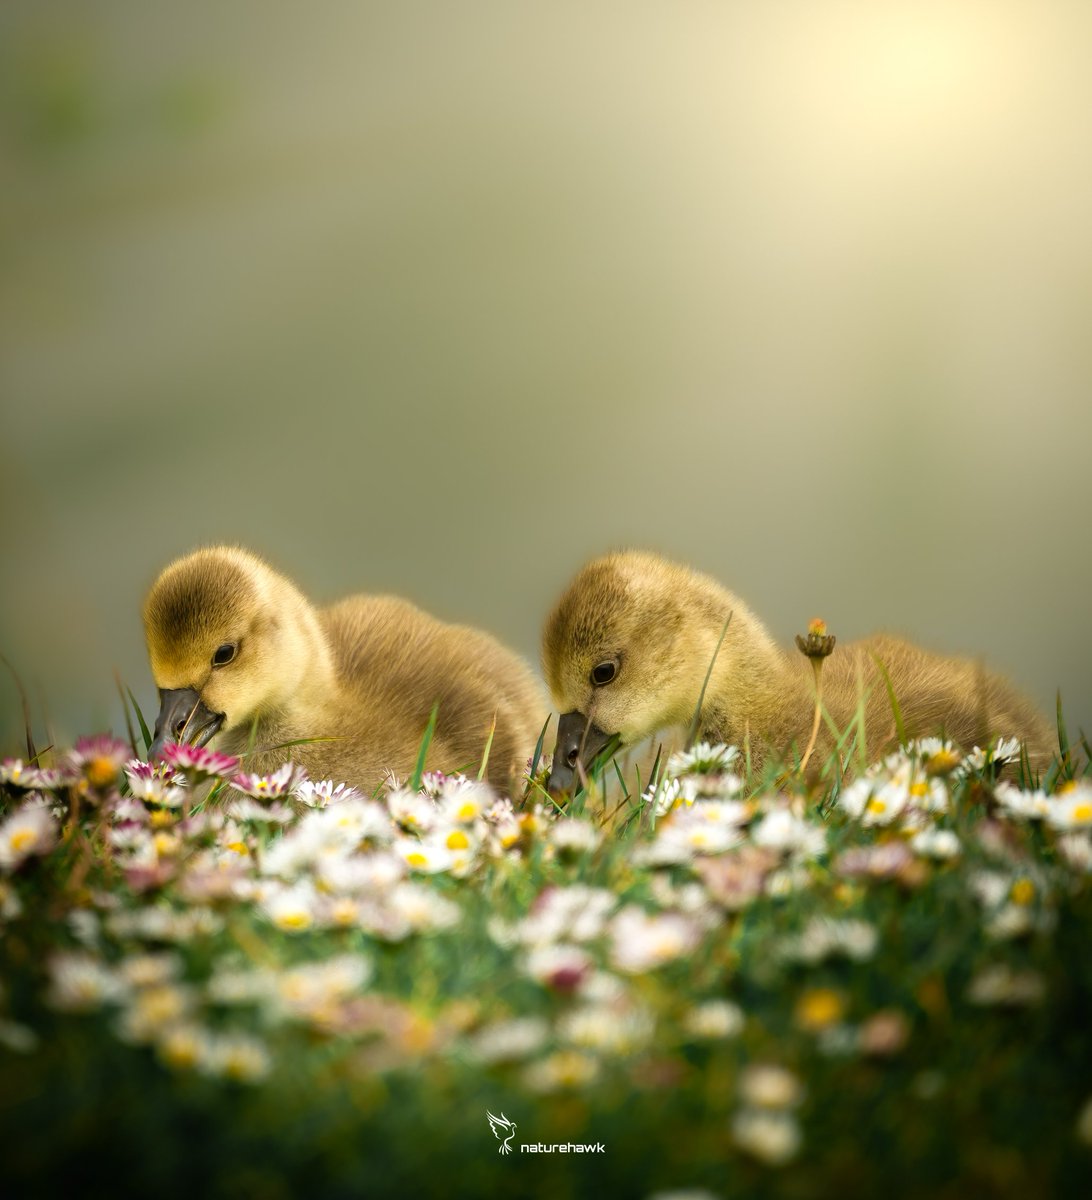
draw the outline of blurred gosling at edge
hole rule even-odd
[[[575,577],[546,621],[541,654],[545,676],[561,715],[549,786],[554,793],[573,789],[578,756],[585,768],[615,734],[626,748],[659,731],[689,725],[729,612],[731,618],[709,680],[699,718],[698,735],[703,740],[750,746],[754,766],[789,754],[794,743],[801,753],[813,720],[815,692],[811,666],[803,654],[781,650],[745,604],[709,577],[648,552],[620,552],[591,561]],[[881,634],[835,648],[823,667],[823,705],[840,730],[845,730],[857,713],[860,678],[864,686],[867,751],[871,760],[898,745],[893,710],[877,658],[888,672],[908,738],[941,733],[967,749],[1000,735],[1023,741],[1033,769],[1047,766],[1053,749],[1052,731],[1040,712],[1006,680],[973,661],[934,654],[896,637]],[[834,746],[824,721],[813,765],[826,760]]]
[[[471,628],[443,623],[407,602],[394,597],[357,595],[325,608],[315,608],[291,582],[254,555],[237,547],[202,548],[167,565],[149,591],[142,610],[151,669],[162,701],[149,758],[154,758],[166,741],[180,738],[203,745],[216,736],[218,749],[246,757],[246,770],[268,772],[290,757],[317,779],[332,778],[372,792],[389,772],[403,779],[413,771],[432,706],[439,703],[437,724],[427,758],[426,769],[477,773],[495,714],[496,724],[486,772],[491,785],[509,795],[517,788],[548,713],[539,684],[527,664],[487,634]],[[271,747],[307,738],[332,738],[277,751]]]

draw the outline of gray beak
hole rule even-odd
[[[615,736],[604,732],[578,710],[560,715],[551,771],[547,781],[547,790],[551,793],[572,792],[582,773]]]
[[[161,705],[154,729],[154,740],[148,752],[148,762],[154,761],[161,753],[165,744],[172,741],[204,746],[218,732],[224,721],[226,715],[214,713],[206,707],[197,691],[191,688],[160,690]]]

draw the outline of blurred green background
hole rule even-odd
[[[0,645],[61,738],[119,722],[113,668],[154,708],[138,615],[142,593],[168,558],[208,541],[238,541],[267,556],[319,601],[357,590],[398,591],[444,617],[483,625],[534,660],[540,624],[557,593],[585,557],[621,545],[650,546],[715,574],[747,600],[783,641],[819,613],[843,639],[887,627],[944,650],[973,653],[1012,675],[1047,709],[1060,686],[1072,725],[1092,730],[1089,633],[1092,400],[1092,5],[1073,2],[836,2],[524,5],[6,2],[0,10]],[[3,749],[16,748],[20,727],[15,689],[6,676],[0,686]]]

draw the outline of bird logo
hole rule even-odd
[[[499,1153],[504,1154],[512,1153],[510,1143],[516,1131],[517,1126],[506,1117],[503,1113],[498,1117],[487,1110],[487,1116],[491,1127],[495,1135],[502,1143],[499,1149]]]

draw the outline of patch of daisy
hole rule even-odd
[[[1083,780],[1070,782],[1063,786],[1053,798],[1049,810],[1044,817],[1045,822],[1053,828],[1062,831],[1085,830],[1092,829],[1092,785]]]
[[[522,1017],[492,1023],[482,1028],[466,1042],[466,1051],[468,1056],[478,1062],[487,1064],[519,1061],[529,1057],[543,1048],[549,1038],[549,1024],[541,1018],[531,1017]]]
[[[496,801],[495,794],[489,785],[481,781],[473,781],[461,776],[446,779],[439,791],[437,797],[439,811],[445,821],[466,825],[474,823],[493,807]]]
[[[119,938],[135,938],[160,942],[187,943],[197,938],[210,937],[222,931],[223,919],[206,907],[192,906],[183,910],[176,910],[163,905],[148,905],[135,909],[112,912],[104,920],[105,927],[112,936]]]
[[[963,849],[958,837],[952,830],[929,828],[919,831],[911,839],[909,845],[911,851],[920,856],[943,861],[950,860],[960,855]]]
[[[599,937],[604,930],[608,916],[617,905],[617,898],[610,890],[575,884],[567,887],[551,886],[544,888],[532,904],[527,916],[512,925],[496,922],[490,925],[490,934],[504,946],[506,938],[511,938],[507,945],[521,944],[527,946],[544,945],[560,941],[585,942]]]
[[[48,854],[56,844],[59,836],[59,824],[52,814],[44,798],[32,793],[13,813],[0,823],[0,870],[10,872],[16,870],[30,857]]]
[[[1021,757],[1021,745],[1018,739],[999,737],[992,745],[984,749],[976,745],[965,756],[957,772],[957,776],[964,776],[974,772],[980,772],[990,765],[999,767],[1012,762],[1019,762]]]
[[[766,813],[756,826],[752,829],[751,838],[755,845],[788,854],[800,859],[813,859],[826,852],[826,836],[825,829],[793,814],[789,808],[779,808]]]
[[[232,788],[253,799],[264,800],[278,799],[291,794],[307,778],[305,769],[298,764],[287,762],[269,774],[239,773],[232,777],[230,783]]]
[[[1059,856],[1071,869],[1088,874],[1092,872],[1092,838],[1085,832],[1065,833],[1057,839],[1055,846]]]
[[[167,1030],[187,1018],[194,1007],[195,997],[191,988],[171,983],[162,983],[137,989],[128,996],[119,1014],[116,1029],[122,1041],[139,1044],[146,1044],[154,1041]]]
[[[1042,976],[1034,970],[1017,970],[1004,963],[999,963],[984,968],[975,975],[968,987],[967,998],[970,1003],[983,1006],[1027,1007],[1039,1004],[1044,999],[1046,990]]]
[[[440,819],[440,810],[435,800],[422,792],[414,792],[406,788],[398,787],[387,792],[386,802],[391,820],[405,831],[422,834],[427,834]]]
[[[373,977],[373,967],[370,959],[358,954],[344,954],[323,961],[304,964],[282,972],[274,983],[276,1001],[285,1015],[302,1020],[315,1020],[321,1018],[331,1007],[364,990]]]
[[[587,853],[596,850],[602,842],[602,832],[590,822],[576,818],[561,818],[554,823],[548,834],[548,839],[557,850],[576,854]]]
[[[878,947],[879,935],[875,926],[862,920],[813,917],[800,933],[783,938],[776,946],[776,953],[784,961],[816,964],[832,957],[841,956],[856,961],[863,961],[872,957]]]
[[[106,1004],[120,1001],[127,993],[127,986],[117,973],[95,956],[81,952],[55,954],[48,962],[49,988],[45,1001],[53,1008],[68,1012],[87,1012],[96,1010]]]
[[[203,1073],[235,1082],[252,1084],[260,1082],[268,1076],[272,1068],[272,1059],[267,1046],[263,1041],[249,1034],[231,1033],[230,1034],[208,1035],[199,1043],[200,1053],[194,1067]]]
[[[360,800],[364,798],[359,790],[344,783],[335,783],[331,780],[315,781],[303,779],[294,786],[292,793],[296,799],[312,808],[323,808],[350,800]]]
[[[593,1056],[574,1050],[560,1050],[529,1066],[522,1075],[523,1085],[532,1092],[546,1093],[583,1088],[593,1083],[600,1073],[600,1062]]]
[[[648,1044],[655,1030],[655,1023],[650,1013],[642,1007],[629,1006],[620,1010],[616,1005],[583,1004],[564,1013],[557,1022],[557,1035],[562,1042],[606,1054],[623,1055],[635,1052]]]
[[[1031,820],[1045,818],[1051,810],[1053,799],[1042,790],[1023,790],[1013,784],[1003,781],[996,784],[993,791],[994,798],[1002,815],[1022,820]]]
[[[171,809],[180,808],[185,797],[185,777],[166,763],[149,764],[136,759],[130,759],[125,766],[125,773],[131,796],[148,803]]]
[[[692,952],[700,943],[704,932],[700,924],[690,916],[670,912],[651,914],[632,904],[619,912],[610,922],[609,930],[611,939],[610,958],[615,968],[629,974],[640,974],[657,968]]]
[[[555,943],[535,947],[525,959],[523,965],[525,972],[531,977],[553,990],[564,993],[576,992],[590,976],[593,968],[593,961],[587,951],[578,946]]]
[[[795,1118],[787,1112],[758,1109],[742,1109],[733,1118],[731,1128],[733,1140],[740,1149],[767,1165],[778,1166],[785,1164],[797,1155],[803,1142],[799,1125]]]
[[[164,746],[160,756],[162,760],[177,771],[182,773],[188,778],[226,777],[236,770],[239,764],[240,759],[205,747],[169,742]]]
[[[742,1032],[745,1022],[745,1017],[742,1009],[731,1001],[723,1000],[710,1000],[696,1005],[688,1009],[682,1020],[682,1027],[689,1036],[701,1039],[716,1040],[735,1036]]]
[[[689,749],[672,754],[667,761],[665,774],[669,777],[677,777],[687,774],[710,775],[721,775],[731,770],[740,760],[740,752],[736,746],[719,743],[699,742]]]

